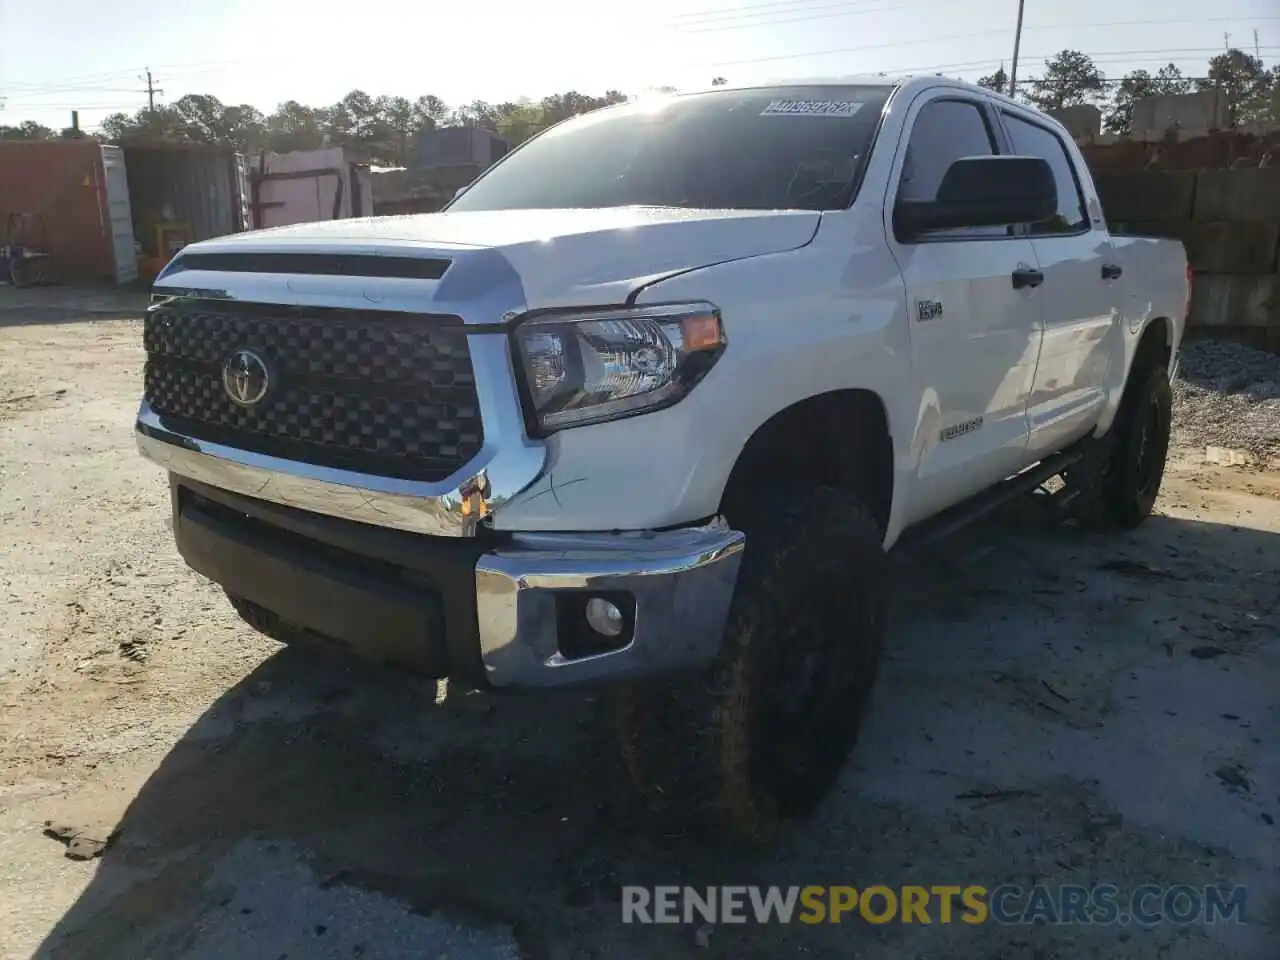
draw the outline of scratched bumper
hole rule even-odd
[[[705,526],[653,533],[581,534],[524,534],[481,556],[476,563],[476,589],[480,650],[488,683],[500,687],[547,687],[641,676],[709,663],[718,652],[745,540],[744,535],[718,521]],[[593,596],[609,600],[624,612],[624,632],[612,640],[594,634],[585,619],[585,605]]]
[[[640,676],[708,663],[718,651],[745,537],[720,523],[659,533],[483,535],[463,538],[428,536],[314,513],[249,497],[171,473],[173,527],[179,552],[192,568],[225,588],[258,629],[287,642],[302,636],[331,643],[347,651],[431,677],[449,677],[468,685],[515,689],[551,687]],[[602,637],[586,624],[585,606],[594,596],[609,600],[625,612],[625,629],[617,637]]]

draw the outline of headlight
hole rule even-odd
[[[726,343],[718,310],[710,304],[684,304],[603,311],[528,320],[515,329],[514,336],[533,416],[540,433],[639,414],[670,405],[686,395],[717,359]]]

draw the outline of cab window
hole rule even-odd
[[[962,158],[994,155],[999,152],[984,111],[979,105],[971,101],[955,99],[938,99],[927,103],[918,113],[911,131],[899,181],[897,201],[920,202],[934,202],[944,176],[953,162]],[[1012,230],[1008,226],[951,229],[931,232],[927,240],[1008,236]]]

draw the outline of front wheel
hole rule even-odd
[[[632,685],[618,695],[622,750],[636,785],[666,812],[689,815],[738,837],[766,840],[781,821],[808,813],[830,789],[853,745],[873,685],[885,633],[887,602],[886,562],[879,527],[866,508],[837,490],[819,489],[810,496],[787,496],[754,506],[747,518],[734,518],[748,536],[719,657],[711,667],[692,676]]]

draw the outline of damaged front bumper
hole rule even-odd
[[[532,534],[435,537],[328,516],[253,498],[171,472],[173,526],[179,551],[190,566],[254,609],[253,625],[286,641],[303,634],[415,672],[488,688],[541,688],[637,677],[709,663],[718,651],[744,545],[745,536],[720,522],[660,532],[601,534]],[[620,615],[608,633],[593,628],[585,613],[592,599],[607,603]]]
[[[744,535],[719,521],[703,526],[659,532],[604,534],[525,534],[481,556],[476,565],[476,589],[481,655],[489,682],[496,686],[554,686],[620,677],[632,677],[709,663],[718,651],[744,545]],[[592,599],[609,604],[618,616],[613,636],[595,629],[585,613]]]

